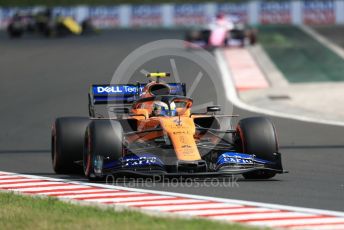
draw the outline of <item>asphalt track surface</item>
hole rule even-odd
[[[28,36],[20,40],[9,40],[4,33],[0,34],[0,138],[0,170],[46,176],[84,180],[82,176],[55,175],[52,170],[50,152],[50,127],[55,117],[68,115],[87,116],[87,90],[90,83],[106,83],[110,82],[115,69],[126,56],[136,48],[148,42],[160,39],[183,38],[183,31],[163,30],[120,30],[104,32],[98,36],[49,39]],[[123,185],[134,187],[184,193],[271,203],[344,211],[344,128],[272,117],[278,132],[284,166],[290,173],[276,176],[274,179],[265,181],[250,181],[241,179],[230,187],[206,182],[134,183],[130,182]],[[215,86],[209,85],[205,76],[194,92],[193,97],[200,104],[207,103],[213,96]],[[187,62],[175,59],[181,80],[190,84],[200,70],[191,67]],[[171,69],[169,59],[156,59],[143,68],[150,71]],[[234,112],[244,117],[256,115],[234,107]],[[143,80],[142,75],[136,74],[131,80]],[[224,95],[222,86],[216,86],[216,90]],[[224,107],[230,107],[229,101]]]

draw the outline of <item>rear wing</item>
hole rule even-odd
[[[147,85],[143,84],[137,83],[139,84],[109,84],[111,85],[99,84],[91,85],[88,96],[89,100],[89,114],[93,117],[95,113],[94,108],[95,105],[109,104],[120,105],[128,107],[137,100],[139,99],[144,87]],[[186,88],[185,83],[166,83],[171,89],[170,95],[175,95],[186,96]]]

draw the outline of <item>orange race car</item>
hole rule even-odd
[[[241,174],[246,178],[267,179],[283,172],[281,160],[274,127],[271,121],[263,117],[253,117],[240,120],[236,128],[232,128],[233,115],[227,115],[219,114],[221,106],[213,106],[207,107],[207,113],[191,113],[193,99],[185,97],[186,93],[185,83],[163,83],[158,80],[163,77],[168,77],[169,73],[150,73],[147,77],[155,79],[147,84],[97,85],[91,85],[89,96],[89,117],[62,117],[55,120],[52,129],[52,155],[53,167],[56,173],[71,173],[83,169],[84,174],[90,179],[102,178],[106,175],[160,175],[177,176],[181,175],[192,176],[217,176]],[[110,115],[106,117],[97,110],[98,105],[105,105]]]

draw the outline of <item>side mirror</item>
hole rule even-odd
[[[217,105],[213,105],[215,106],[208,106],[207,109],[208,114],[209,113],[214,113],[222,111],[221,110],[221,106]]]

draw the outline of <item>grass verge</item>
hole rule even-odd
[[[285,76],[289,82],[297,83],[300,82],[313,82],[336,81],[344,81],[344,60],[318,42],[308,35],[303,32],[300,28],[292,26],[261,26],[259,29],[259,40],[262,45],[270,57]]]
[[[129,211],[116,212],[109,209],[101,209],[96,207],[86,206],[80,206],[63,202],[53,198],[42,198],[32,197],[0,192],[0,229],[24,229],[28,230],[33,229],[85,229],[121,229],[125,230],[144,229],[148,229],[152,230],[157,229],[161,230],[168,229],[183,229],[194,230],[208,229],[245,230],[254,229],[249,227],[232,224],[219,223],[206,220],[194,219],[184,219],[164,217],[155,217],[143,214],[139,212]]]

